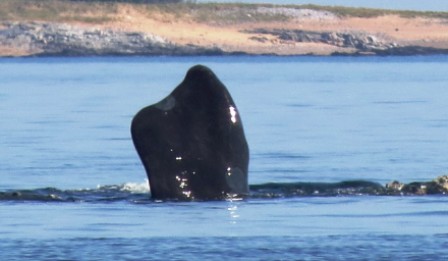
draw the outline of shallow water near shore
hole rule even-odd
[[[448,199],[445,195],[431,196],[379,196],[363,195],[257,198],[210,202],[154,202],[149,199],[145,174],[130,139],[129,126],[133,116],[141,107],[160,101],[182,80],[189,67],[199,63],[209,66],[229,89],[240,111],[251,151],[250,184],[306,182],[337,182],[359,179],[385,184],[393,180],[405,182],[426,181],[448,173],[448,74],[448,56],[422,57],[223,57],[39,58],[0,59],[0,137],[0,194],[16,192],[15,197],[3,197],[0,201],[0,260],[90,260],[117,259],[121,260],[166,259],[182,260],[204,258],[221,260],[226,257],[248,260],[285,259],[311,260],[316,259],[355,260],[390,259],[440,260],[447,258],[448,236]],[[25,197],[29,191],[33,199]]]

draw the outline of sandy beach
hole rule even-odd
[[[256,28],[300,30],[318,32],[359,32],[374,36],[385,41],[405,46],[412,45],[448,49],[448,20],[436,18],[426,18],[422,17],[406,18],[395,15],[363,18],[353,17],[342,17],[330,12],[307,9],[303,9],[298,12],[290,12],[291,21],[248,21],[227,24],[224,22],[212,24],[201,23],[187,18],[180,19],[170,18],[162,15],[156,16],[148,16],[131,6],[122,5],[118,14],[119,19],[115,22],[108,23],[102,26],[109,28],[117,28],[128,31],[140,31],[155,34],[176,43],[183,44],[191,44],[210,47],[216,46],[230,52],[244,52],[256,54],[274,53],[280,55],[290,55],[307,54],[326,55],[336,51],[349,52],[353,50],[332,45],[310,42],[301,43],[290,41],[282,41],[273,36],[260,35],[245,32]],[[280,10],[286,13],[292,10],[286,9]],[[253,40],[258,38],[266,40],[262,41]],[[266,11],[276,12],[273,8]]]

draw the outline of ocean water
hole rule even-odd
[[[247,199],[206,202],[155,202],[150,200],[145,172],[132,145],[129,128],[132,117],[139,109],[162,99],[182,80],[188,68],[196,64],[208,65],[229,89],[240,111],[251,152],[249,183],[337,182],[360,179],[385,184],[393,180],[405,182],[426,181],[448,173],[448,56],[402,57],[244,57],[27,58],[23,59],[0,59],[0,260],[195,260],[199,259],[220,260],[226,258],[249,260],[441,260],[448,258],[448,199],[445,195],[429,196],[377,196],[361,193],[334,195],[251,197]]]

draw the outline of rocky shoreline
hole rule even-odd
[[[265,35],[270,35],[285,43],[321,43],[329,45],[354,50],[351,52],[345,53],[335,52],[331,55],[421,55],[444,54],[448,54],[448,49],[439,49],[430,47],[414,46],[402,46],[391,40],[383,39],[373,35],[367,34],[363,32],[347,32],[343,33],[339,32],[318,32],[299,30],[295,30],[275,29],[271,30],[261,29],[257,29],[247,32]],[[264,37],[254,37],[251,39],[263,42],[268,40]]]
[[[223,53],[219,48],[205,48],[200,46],[190,45],[179,45],[155,35],[138,32],[128,32],[77,27],[71,25],[54,23],[42,23],[33,22],[29,23],[4,23],[0,32],[0,46],[13,49],[21,53],[29,54],[19,56],[88,56],[123,55],[213,55]]]
[[[0,44],[4,56],[96,56],[119,55],[145,55],[149,56],[162,55],[182,56],[187,55],[221,55],[242,54],[251,55],[246,51],[228,51],[218,46],[205,46],[190,44],[181,44],[170,41],[160,36],[148,33],[83,27],[60,23],[20,22],[5,22],[0,25]],[[243,32],[251,35],[250,40],[256,42],[276,41],[285,46],[297,43],[317,43],[341,48],[349,51],[343,52],[334,51],[331,55],[417,55],[448,54],[448,49],[442,49],[430,47],[401,45],[388,39],[361,32],[320,32],[301,30],[275,29],[259,29],[246,30]],[[264,54],[277,55],[273,52]]]

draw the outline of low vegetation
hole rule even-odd
[[[180,4],[148,5],[146,7],[149,17],[157,13],[176,19],[180,18],[192,20],[196,22],[214,25],[229,24],[234,24],[252,22],[279,22],[289,20],[288,16],[281,14],[271,14],[258,12],[258,8],[264,6],[272,6],[270,5],[262,5],[230,3],[226,4],[206,3],[199,4],[191,3],[184,3]]]
[[[99,23],[109,21],[115,18],[115,15],[117,11],[117,6],[111,3],[89,2],[76,2],[61,0],[0,0],[0,20],[5,21],[49,21],[54,22],[71,21],[75,21],[91,23]]]
[[[249,4],[227,3],[229,4],[207,3],[198,4],[194,1],[168,0],[0,0],[0,21],[48,21],[59,22],[63,21],[72,22],[101,23],[117,19],[119,7],[125,5],[136,10],[145,12],[149,16],[154,16],[156,13],[166,19],[189,19],[200,22],[213,24],[255,22],[261,21],[265,22],[272,21],[282,22],[290,18],[280,13],[267,13],[257,12],[258,7],[277,7],[300,8],[329,11],[343,17],[373,17],[385,15],[397,15],[405,17],[413,17],[448,18],[448,12],[432,12],[400,11],[376,9],[356,8],[309,5],[295,5]]]
[[[407,18],[419,17],[434,18],[441,18],[448,19],[448,12],[419,11],[399,10],[374,9],[372,8],[357,8],[337,6],[329,6],[307,5],[302,5],[301,8],[307,8],[317,10],[328,11],[336,14],[342,16],[349,17],[353,17],[368,18],[381,16],[388,15],[396,15]]]

